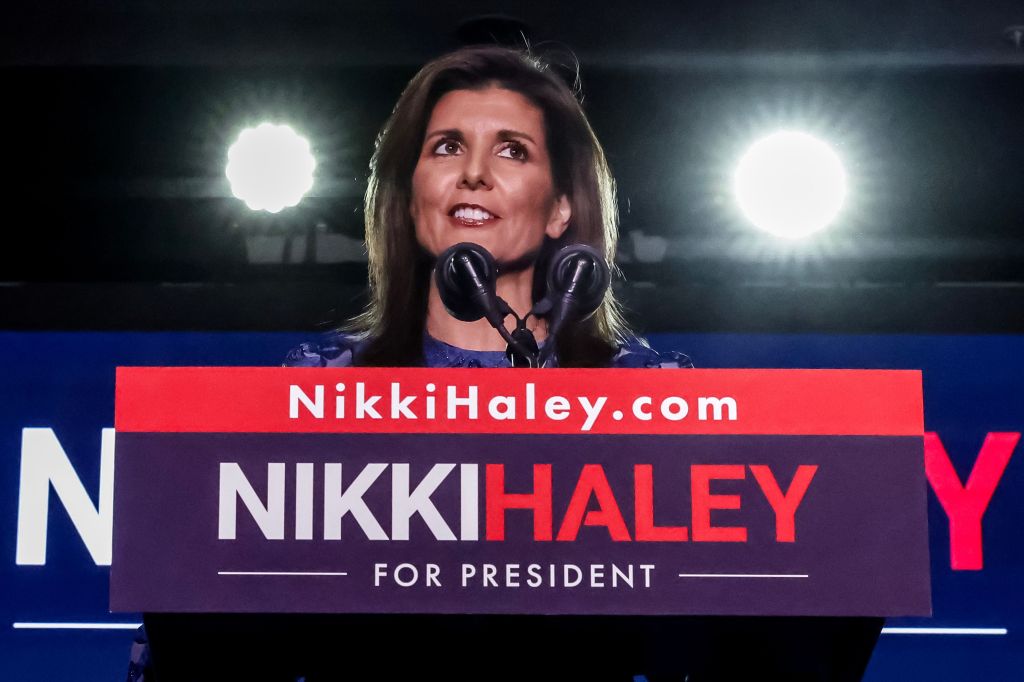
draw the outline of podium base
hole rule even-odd
[[[879,618],[611,616],[193,614],[146,614],[144,619],[151,646],[155,682],[249,680],[272,682],[320,682],[324,680],[411,680],[442,679],[447,682],[591,680],[632,682],[640,674],[650,681],[697,682],[725,680],[861,680],[884,620]]]

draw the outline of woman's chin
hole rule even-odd
[[[503,243],[486,230],[465,229],[448,235],[443,239],[433,241],[428,244],[420,243],[421,247],[436,259],[448,249],[460,243],[473,243],[486,249],[493,257],[497,263],[507,266],[511,271],[518,271],[531,264],[535,261],[541,247],[539,243],[535,249],[524,248],[521,244],[514,246]]]
[[[500,260],[498,252],[506,251],[483,231],[463,230],[458,233],[453,235],[449,238],[424,247],[429,252],[438,257],[448,249],[457,244],[464,243],[472,243],[480,246],[487,250],[491,255]]]

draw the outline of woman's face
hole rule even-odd
[[[542,111],[517,92],[493,87],[483,90],[454,90],[439,98],[428,122],[424,143],[413,174],[410,210],[418,242],[435,256],[456,243],[467,241],[485,246],[500,263],[522,259],[540,248],[545,235],[555,239],[565,231],[572,212],[566,196],[555,197]]]

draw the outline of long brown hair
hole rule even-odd
[[[573,212],[569,226],[558,240],[545,239],[535,270],[534,301],[543,296],[547,260],[564,244],[583,243],[596,247],[612,264],[618,235],[615,185],[603,151],[572,89],[542,59],[521,50],[497,46],[470,46],[445,55],[426,64],[409,82],[376,140],[364,205],[369,271],[370,300],[367,309],[347,327],[369,337],[356,358],[358,364],[384,366],[422,365],[422,348],[433,259],[418,244],[410,214],[411,182],[431,112],[442,95],[454,90],[481,90],[493,85],[522,94],[543,112],[555,193],[567,195]],[[557,341],[560,366],[606,366],[628,333],[611,289],[595,315],[564,330]]]

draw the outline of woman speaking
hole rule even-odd
[[[485,247],[497,262],[496,293],[515,313],[507,317],[508,332],[514,331],[516,318],[527,318],[526,326],[541,346],[548,338],[548,320],[527,314],[546,293],[547,269],[556,251],[568,244],[587,244],[610,262],[614,257],[617,239],[617,215],[614,184],[603,151],[572,90],[540,60],[521,51],[497,46],[476,46],[449,53],[425,65],[408,84],[377,139],[364,205],[369,272],[370,301],[367,310],[340,332],[300,346],[287,354],[286,366],[378,366],[507,367],[506,342],[484,318],[465,323],[448,314],[432,274],[437,257],[453,245],[467,241]],[[690,359],[678,353],[659,354],[628,332],[610,288],[593,315],[564,327],[557,336],[552,363],[564,367],[687,367]]]
[[[618,236],[614,184],[603,151],[571,89],[538,59],[518,50],[492,46],[462,48],[428,63],[411,79],[378,137],[364,204],[370,299],[367,310],[343,329],[291,350],[284,365],[308,367],[378,366],[509,367],[505,339],[483,318],[466,323],[449,314],[432,273],[439,256],[454,245],[469,241],[486,249],[495,259],[495,295],[508,304],[507,332],[514,332],[520,319],[541,348],[549,340],[546,316],[526,314],[547,294],[547,270],[558,250],[569,244],[589,245],[606,262],[613,260]],[[627,330],[612,292],[608,288],[593,314],[565,325],[557,336],[550,364],[565,367],[691,367],[690,358],[678,353],[659,354]],[[565,622],[548,619],[430,620],[391,617],[386,628],[414,639],[458,640],[471,634],[516,637],[526,628],[536,636],[565,637]],[[143,681],[149,656],[144,629],[139,631],[133,651],[129,680]],[[590,630],[628,627],[629,623],[592,620],[572,624],[575,643],[586,641]],[[369,622],[366,617],[352,616],[351,625],[357,630]],[[489,668],[485,651],[478,651],[480,671]],[[490,679],[503,677],[493,669]],[[546,678],[539,670],[533,679]]]

